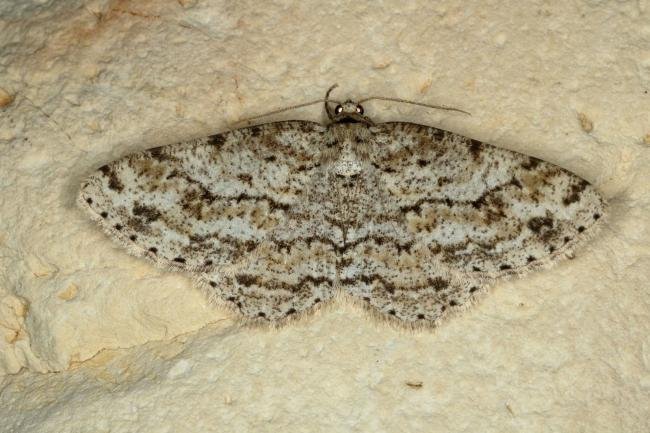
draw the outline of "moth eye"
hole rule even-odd
[[[343,107],[341,105],[337,105],[334,110],[335,114],[339,114],[343,111]]]
[[[361,115],[363,115],[364,111],[363,107],[361,105],[357,105],[356,110],[357,113]]]

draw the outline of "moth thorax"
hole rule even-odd
[[[359,174],[362,170],[361,163],[357,160],[346,160],[348,159],[336,161],[334,167],[334,171],[335,175],[349,177],[355,176]]]
[[[356,156],[353,152],[346,148],[342,154],[333,164],[333,170],[335,175],[349,177],[358,175],[362,170],[362,163]]]

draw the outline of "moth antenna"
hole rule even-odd
[[[272,115],[304,107],[324,102],[327,108],[327,102],[337,103],[341,103],[340,102],[328,99],[327,100],[327,95],[325,99],[320,99],[300,104],[290,106],[268,112],[258,115],[240,120],[234,123],[238,123],[249,122],[253,120]]]
[[[378,100],[398,102],[403,103],[420,106],[436,109],[444,110],[449,111],[454,111],[466,114],[471,116],[471,113],[457,108],[441,105],[435,105],[417,102],[409,100],[397,98],[385,97],[377,96],[373,96],[358,101],[359,104],[372,100]]]
[[[331,107],[327,104],[330,102],[336,103],[340,105],[340,102],[334,101],[329,98],[330,94],[338,85],[339,84],[335,83],[328,89],[325,95],[324,102],[326,112],[328,117],[330,121],[334,121],[334,112],[333,114]]]

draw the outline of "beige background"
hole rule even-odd
[[[644,432],[650,430],[650,63],[650,1],[342,1],[33,1],[0,2],[0,217],[0,373],[0,432],[188,432],[192,431],[457,432]],[[370,320],[351,306],[338,304],[316,316],[279,330],[239,328],[230,313],[210,306],[186,276],[161,271],[117,247],[74,206],[78,183],[98,166],[136,150],[226,130],[238,119],[320,97],[335,81],[341,85],[335,96],[357,98],[375,94],[455,106],[471,112],[472,117],[379,101],[365,106],[368,114],[377,121],[406,120],[440,127],[554,162],[588,179],[610,200],[611,210],[605,229],[570,260],[550,270],[499,284],[483,302],[435,331],[408,333]],[[270,117],[323,120],[322,106]]]

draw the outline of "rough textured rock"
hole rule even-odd
[[[650,307],[648,281],[650,274],[650,149],[647,144],[650,128],[650,2],[485,2],[482,8],[452,1],[387,3],[373,2],[236,2],[115,0],[111,1],[29,1],[0,3],[0,370],[6,374],[0,387],[0,432],[152,431],[538,431],[643,432],[650,428]],[[225,130],[238,119],[319,97],[334,82],[340,83],[339,99],[379,94],[455,106],[473,112],[471,117],[379,102],[365,108],[377,121],[406,120],[444,128],[557,163],[591,181],[611,202],[610,218],[600,236],[559,267],[498,285],[478,306],[433,332],[407,333],[372,321],[351,306],[340,305],[278,331],[237,327],[230,313],[211,307],[185,276],[162,271],[117,249],[74,205],[80,180],[97,167],[132,151]],[[319,107],[273,117],[322,120]]]

